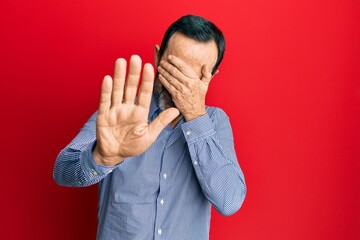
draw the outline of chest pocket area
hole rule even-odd
[[[112,174],[113,174],[110,186],[110,201],[116,203],[137,203],[141,204],[152,203],[156,201],[157,194],[159,190],[159,179],[160,163],[156,163],[154,156],[148,156],[148,152],[146,152],[140,156],[128,158],[115,169]]]

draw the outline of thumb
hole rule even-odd
[[[179,110],[175,108],[170,108],[161,112],[149,125],[149,130],[150,140],[152,144],[156,139],[162,130],[172,121],[178,116],[179,116]]]

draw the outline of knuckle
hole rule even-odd
[[[181,94],[180,93],[176,91],[174,94],[175,99],[180,99],[181,98]]]
[[[188,82],[184,82],[184,86],[186,87],[186,90],[189,90],[193,88]]]
[[[162,74],[164,78],[168,79],[169,77],[169,73],[165,71],[162,73]]]
[[[174,67],[170,67],[169,70],[169,71],[171,75],[175,75],[176,73],[176,69]]]

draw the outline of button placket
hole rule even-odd
[[[167,169],[168,171],[168,166],[166,166],[168,161],[166,161],[167,153],[169,150],[165,147],[168,145],[171,134],[169,131],[169,135],[165,138],[167,139],[163,142],[163,152],[161,155],[161,167],[159,175],[159,190],[157,198],[157,206],[155,224],[155,235],[155,239],[159,238],[160,239],[164,237],[164,231],[163,227],[166,208],[164,207],[166,194],[168,191],[169,186],[168,183],[169,175]]]

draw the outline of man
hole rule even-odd
[[[205,107],[205,97],[210,81],[217,72],[224,53],[225,42],[221,31],[212,23],[198,16],[187,15],[174,22],[165,33],[161,46],[155,46],[155,63],[157,67],[157,74],[155,80],[153,67],[148,63],[143,66],[142,80],[138,96],[136,96],[142,65],[140,57],[135,55],[131,57],[127,77],[126,72],[127,62],[123,59],[118,59],[115,64],[114,77],[106,76],[102,83],[99,109],[88,121],[73,141],[60,152],[54,167],[54,179],[60,185],[81,187],[99,183],[98,228],[97,239],[106,240],[119,239],[123,240],[136,239],[204,240],[209,238],[209,230],[211,203],[223,216],[235,213],[243,203],[246,191],[244,177],[237,161],[234,149],[231,127],[227,116],[220,108]]]

